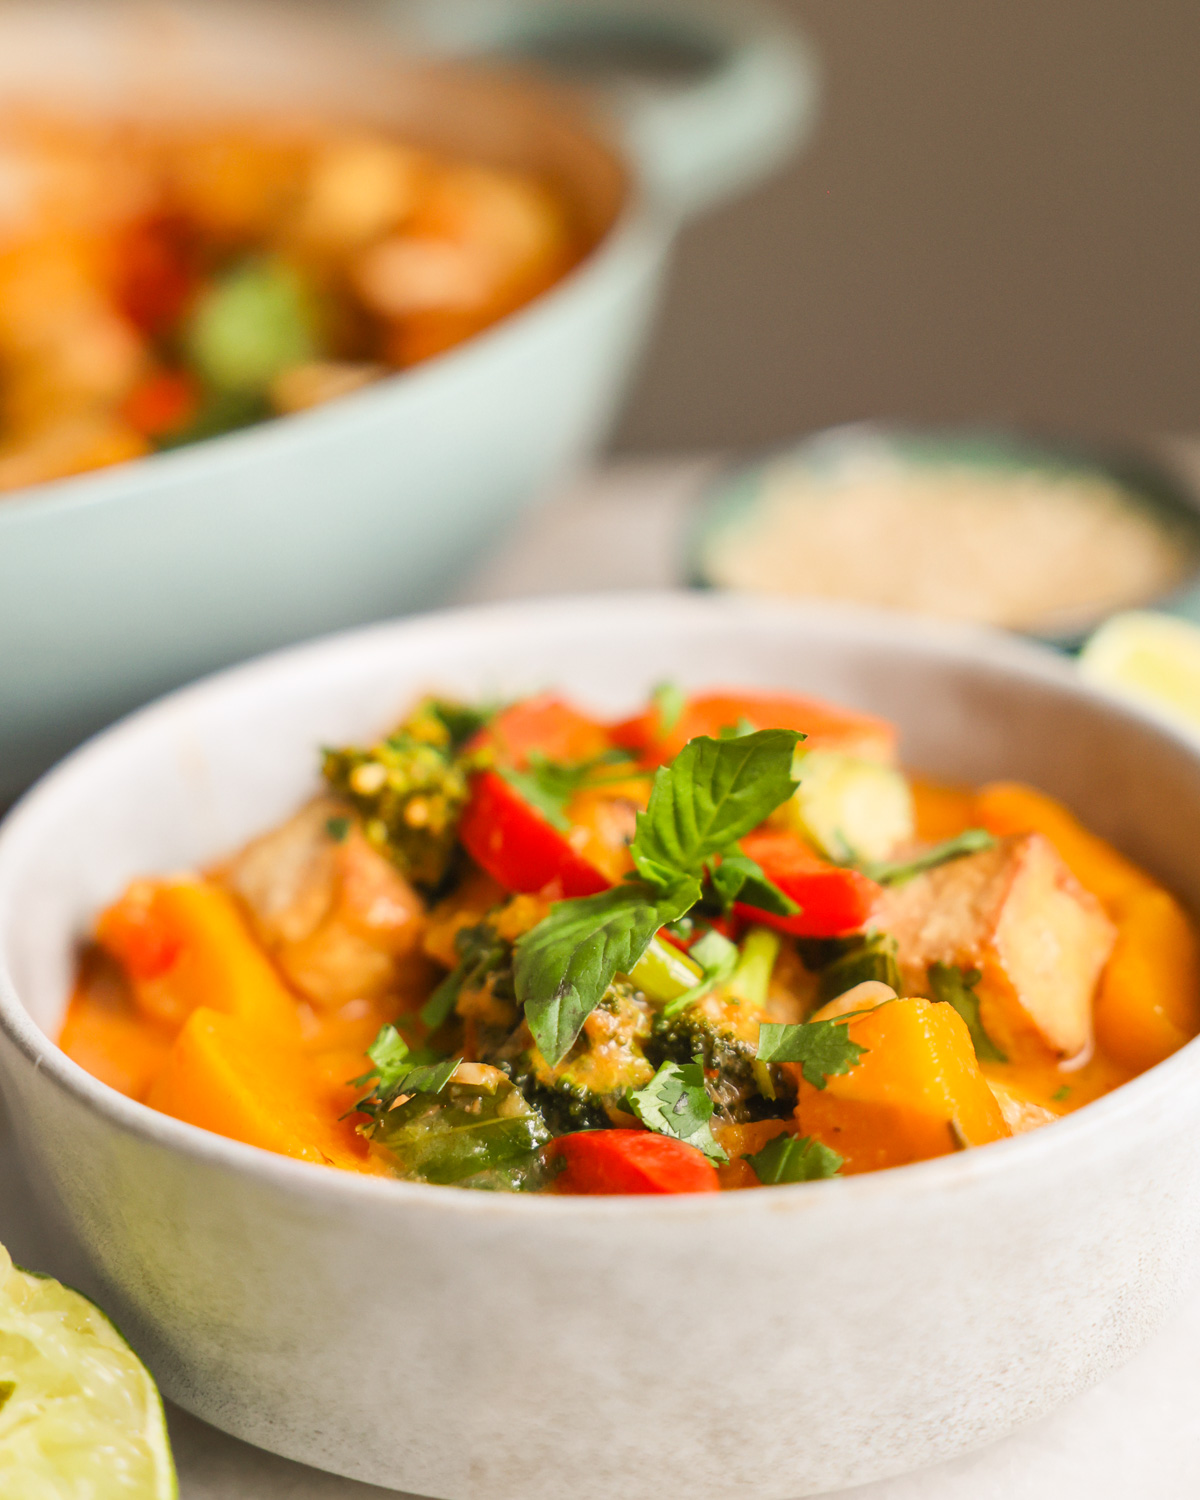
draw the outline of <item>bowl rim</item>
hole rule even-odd
[[[0,942],[0,1035],[57,1090],[100,1117],[104,1124],[204,1167],[244,1175],[267,1187],[331,1205],[363,1203],[404,1212],[448,1212],[494,1218],[515,1213],[574,1217],[659,1213],[713,1218],[730,1213],[818,1212],[818,1205],[898,1200],[899,1205],[1025,1170],[1035,1156],[1071,1156],[1097,1133],[1119,1128],[1123,1119],[1146,1112],[1177,1089],[1200,1084],[1200,1036],[1169,1058],[1048,1127],[938,1159],[827,1181],[783,1185],[766,1194],[723,1193],[670,1196],[561,1197],[551,1194],[475,1193],[359,1173],[275,1154],[169,1117],[116,1091],[73,1062],[42,1032],[22,1003]],[[169,693],[96,734],[38,780],[0,823],[0,914],[11,901],[12,874],[21,870],[22,854],[63,789],[122,754],[125,746],[187,708],[279,675],[303,676],[313,666],[352,656],[366,644],[503,625],[544,633],[555,620],[596,618],[618,606],[699,619],[724,615],[729,626],[750,622],[830,628],[844,635],[897,640],[935,659],[977,661],[1092,704],[1114,719],[1149,729],[1188,754],[1200,778],[1200,734],[1189,734],[1169,719],[1109,694],[1080,678],[1069,661],[1049,648],[985,627],[934,622],[886,610],[843,604],[814,604],[684,591],[632,590],[466,606],[347,630],[260,656]]]
[[[549,109],[572,119],[593,144],[611,155],[625,179],[619,207],[606,231],[566,273],[527,302],[448,349],[409,368],[392,370],[375,382],[316,407],[276,416],[240,429],[118,463],[0,493],[0,528],[42,511],[58,515],[138,498],[159,488],[185,482],[207,466],[217,470],[253,462],[274,446],[315,438],[330,427],[390,406],[405,392],[414,391],[414,400],[456,377],[465,364],[486,358],[556,314],[557,307],[584,297],[591,282],[618,271],[625,261],[639,259],[672,234],[667,210],[657,209],[647,188],[645,174],[615,121],[533,75],[527,80]],[[450,69],[457,76],[511,79],[513,69],[456,63]]]

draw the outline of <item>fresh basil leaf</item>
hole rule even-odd
[[[719,864],[715,859],[709,862],[709,883],[727,913],[736,901],[779,916],[793,916],[799,913],[800,907],[768,878],[758,863],[744,854],[734,845],[722,855]]]
[[[957,966],[934,963],[929,966],[927,974],[934,1001],[951,1004],[969,1028],[978,1062],[1007,1063],[1007,1057],[990,1038],[981,1021],[979,996],[974,991],[982,976],[978,969],[964,970]]]
[[[667,681],[659,684],[652,692],[652,701],[658,713],[658,729],[661,734],[669,734],[676,728],[686,706],[686,696],[677,684]]]
[[[795,745],[802,737],[795,731],[770,729],[725,741],[702,736],[691,740],[669,766],[658,768],[647,810],[639,815],[631,852],[640,875],[653,884],[668,884],[682,875],[699,875],[705,862],[752,830],[792,795],[796,785],[791,773]]]
[[[850,1039],[846,1023],[839,1018],[824,1021],[794,1024],[763,1023],[760,1027],[756,1059],[762,1062],[788,1062],[801,1064],[804,1079],[813,1087],[824,1089],[827,1077],[848,1073],[867,1050]]]
[[[664,1063],[655,1076],[644,1088],[627,1096],[630,1107],[648,1129],[680,1140],[701,1150],[712,1161],[725,1161],[729,1158],[712,1136],[710,1122],[715,1108],[706,1088],[702,1058],[696,1057],[691,1064]]]
[[[515,988],[538,1048],[551,1068],[558,1065],[571,1049],[584,1023],[617,973],[628,973],[642,955],[659,927],[682,916],[701,896],[699,881],[685,878],[664,889],[650,891],[636,883],[627,883],[595,896],[555,903],[547,917],[518,941],[515,950]]]
[[[763,1184],[774,1185],[831,1178],[837,1174],[844,1160],[838,1152],[808,1137],[799,1138],[783,1133],[773,1138],[757,1153],[744,1157]]]
[[[862,872],[877,883],[887,885],[902,883],[926,871],[958,858],[990,848],[996,843],[995,837],[984,828],[972,828],[939,843],[907,860],[871,862],[861,865]]]

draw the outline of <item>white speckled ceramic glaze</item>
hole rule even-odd
[[[524,80],[452,67],[415,68],[409,59],[431,29],[437,46],[461,55],[570,24],[572,7],[538,0],[443,0],[421,7],[387,1],[270,6],[263,0],[9,0],[0,7],[0,108],[16,103],[141,114],[227,110],[255,115],[302,110],[388,123],[412,139],[475,159],[536,169],[557,184],[598,246],[570,275],[526,308],[440,357],[325,407],[200,444],[0,498],[0,805],[79,739],[145,699],[218,666],[293,640],[436,602],[449,580],[554,479],[583,460],[604,435],[643,343],[668,250],[680,218],[747,184],[786,154],[813,114],[813,66],[799,39],[750,8],[644,0],[632,9],[614,0],[612,25],[690,26],[717,58],[710,76],[657,100],[629,101],[616,125]],[[586,13],[602,24],[610,6],[589,3]]]
[[[1083,687],[1063,658],[991,633],[934,627],[886,615],[692,595],[649,595],[507,605],[385,625],[272,656],[166,699],[86,745],[29,794],[0,830],[0,1055],[5,1092],[31,1178],[61,1229],[61,1270],[102,1299],[178,1403],[251,1442],[345,1475],[451,1500],[659,1500],[666,1482],[697,1500],[787,1500],[912,1467],[985,1442],[1063,1402],[1125,1358],[1163,1318],[1194,1260],[1200,1211],[1200,1048],[1195,1044],[1111,1096],[1030,1136],[879,1175],[714,1197],[592,1200],[488,1195],[366,1178],[272,1156],[150,1112],[91,1079],[52,1045],[68,991],[75,940],[132,875],[205,861],[284,815],[313,789],[316,746],[379,731],[423,688],[491,695],[558,685],[602,713],[629,711],[658,680],[787,688],[823,694],[897,720],[907,764],[947,778],[1026,778],[1059,797],[1200,908],[1200,747]]]

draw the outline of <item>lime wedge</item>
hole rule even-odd
[[[0,1246],[0,1494],[7,1500],[173,1500],[178,1491],[161,1400],[152,1378],[106,1317],[87,1298],[55,1281],[19,1270]]]
[[[1112,616],[1090,639],[1078,659],[1081,672],[1089,681],[1144,705],[1166,712],[1192,730],[1200,729],[1200,628],[1180,619],[1158,613],[1134,611]]]

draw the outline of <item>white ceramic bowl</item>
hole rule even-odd
[[[642,0],[634,13],[615,0],[607,23],[692,27],[714,52],[712,69],[693,86],[630,104],[621,123],[519,78],[452,67],[413,66],[424,38],[417,8],[392,3],[271,5],[259,0],[9,0],[0,7],[0,109],[16,103],[149,115],[195,111],[258,115],[301,109],[386,124],[421,142],[472,159],[538,169],[559,186],[597,246],[573,272],[529,306],[444,355],[321,409],[127,464],[0,497],[0,806],[84,735],[145,699],[218,666],[283,643],[433,603],[460,569],[489,545],[510,518],[593,450],[605,433],[644,341],[669,247],[682,217],[753,181],[792,147],[813,112],[813,65],[795,35],[738,6]],[[531,51],[572,21],[568,9],[524,0],[481,6],[474,0],[435,0],[440,48]],[[600,25],[609,6],[587,11]]]
[[[503,606],[381,626],[266,658],[175,695],[96,738],[33,789],[0,830],[0,1074],[29,1176],[59,1228],[60,1270],[103,1300],[176,1402],[253,1443],[346,1475],[432,1496],[497,1500],[649,1500],[678,1483],[696,1500],[742,1495],[784,1500],[906,1469],[985,1442],[1051,1409],[1122,1361],[1161,1321],[1193,1263],[1200,1217],[1200,1047],[1194,1044],[1125,1088],[1036,1134],[886,1173],[744,1194],[671,1199],[569,1199],[491,1195],[365,1178],[269,1155],[150,1112],[93,1080],[54,1047],[78,936],[131,875],[204,861],[281,817],[313,788],[317,745],[372,734],[428,686],[471,695],[558,685],[602,712],[628,711],[657,680],[774,686],[820,693],[897,719],[910,765],[971,782],[1001,775],[1028,779],[1059,797],[1200,908],[1200,748],[1090,690],[1052,653],[981,631],[939,628],[884,615],[692,595],[636,595]]]

